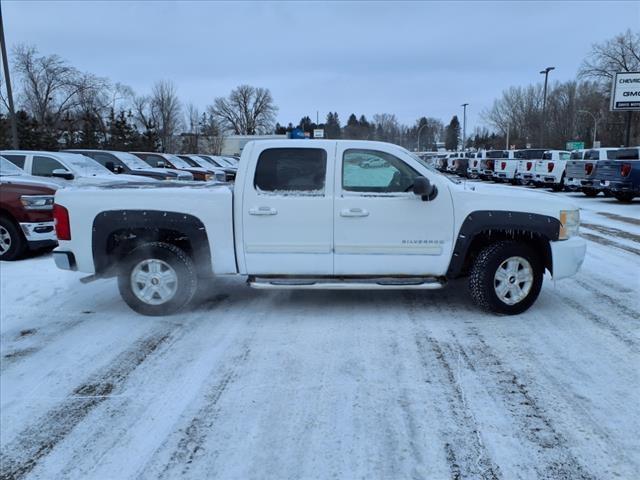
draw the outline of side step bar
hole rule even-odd
[[[390,277],[378,278],[365,278],[361,279],[353,278],[349,279],[333,278],[272,278],[250,277],[248,283],[250,287],[258,289],[289,289],[330,290],[396,290],[419,289],[440,289],[445,285],[445,281],[440,279],[431,277],[427,278],[420,277],[412,278],[394,278]]]

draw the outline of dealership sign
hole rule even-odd
[[[611,111],[640,110],[640,72],[619,72],[614,74],[611,99]]]
[[[324,129],[314,129],[313,132],[313,138],[317,138],[316,139],[320,138],[324,138]]]

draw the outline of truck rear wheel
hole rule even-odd
[[[9,261],[18,259],[23,255],[27,247],[27,242],[19,227],[11,220],[4,216],[0,216],[0,260],[5,260]]]
[[[599,193],[599,191],[597,189],[588,187],[583,187],[582,189],[582,193],[588,197],[592,197],[590,198],[596,197]]]
[[[537,254],[527,245],[512,241],[501,241],[488,246],[481,250],[474,262],[469,276],[469,288],[472,299],[482,309],[500,314],[513,315],[526,311],[534,302],[537,298],[541,289],[543,278],[543,266]]]
[[[635,196],[633,192],[614,192],[613,194],[616,199],[621,202],[626,203],[631,203]]]
[[[197,277],[195,268],[192,260],[183,250],[174,245],[161,242],[153,242],[139,246],[129,253],[124,260],[118,279],[118,287],[123,300],[135,311],[144,315],[157,316],[172,314],[184,307],[193,297],[197,289]]]

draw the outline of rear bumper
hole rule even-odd
[[[493,175],[494,178],[507,179],[514,179],[515,177],[515,172],[506,172],[499,171],[501,172],[494,172]]]
[[[39,222],[31,223],[25,222],[19,224],[22,231],[30,247],[35,247],[39,248],[57,244],[57,240],[54,226],[54,222]]]
[[[58,251],[54,251],[53,256],[56,266],[61,269],[66,270],[70,270],[74,271],[77,270],[77,266],[75,258],[72,252]]]
[[[584,260],[586,252],[586,241],[578,235],[569,239],[550,242],[552,257],[552,267],[553,271],[552,276],[554,280],[566,278],[574,275],[578,272]]]
[[[635,185],[632,181],[601,181],[599,187],[607,189],[613,192],[631,192],[640,193],[640,183]]]

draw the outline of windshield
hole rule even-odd
[[[515,152],[515,158],[528,160],[533,159],[538,159],[542,157],[546,150],[538,149],[526,149],[524,150],[519,150]]]
[[[201,165],[188,156],[184,155],[180,155],[179,158],[183,160],[185,162],[192,167],[201,167]]]
[[[96,161],[84,155],[71,153],[65,154],[60,153],[60,158],[67,166],[71,168],[74,173],[85,176],[108,175],[113,174],[111,172]]]
[[[15,165],[3,157],[0,157],[0,175],[5,176],[25,175],[25,172]]]
[[[175,155],[169,154],[165,154],[168,159],[171,163],[173,165],[177,168],[185,169],[189,169],[195,165],[191,165],[186,161],[179,157]]]
[[[132,169],[149,169],[149,165],[142,160],[138,157],[132,154],[125,152],[113,152],[113,154],[119,159],[128,167]]]
[[[508,151],[496,150],[494,151],[488,151],[486,154],[486,158],[507,158],[508,156]]]
[[[627,149],[621,149],[617,150],[616,155],[617,160],[638,160],[639,156],[640,148],[629,148]]]
[[[579,160],[583,159],[584,152],[579,151],[575,151],[571,153],[571,157],[569,157],[573,160]]]
[[[198,156],[203,159],[209,163],[217,167],[223,167],[227,165],[223,165],[222,162],[218,162],[217,159],[213,159],[212,157],[201,155]]]

